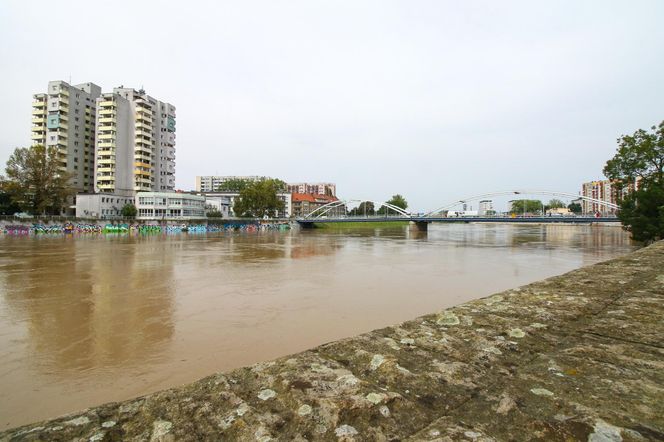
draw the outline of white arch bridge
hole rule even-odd
[[[369,199],[351,199],[335,201],[324,205],[296,220],[303,227],[311,227],[316,223],[370,222],[383,221],[410,221],[412,227],[418,230],[425,231],[430,222],[497,222],[504,223],[508,222],[549,223],[581,223],[616,222],[615,216],[606,216],[598,217],[594,215],[562,216],[530,216],[522,215],[500,216],[472,216],[448,217],[447,214],[450,209],[468,202],[484,200],[494,197],[516,195],[514,196],[537,195],[587,201],[608,209],[617,210],[618,205],[602,200],[564,192],[544,190],[511,190],[487,193],[456,200],[425,213],[414,214],[385,201],[381,202]],[[346,215],[346,208],[351,205],[363,204],[365,209],[370,202],[377,209],[383,208],[384,213],[377,215],[365,213],[353,216]]]

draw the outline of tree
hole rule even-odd
[[[133,205],[135,204],[127,203],[122,207],[121,212],[121,213],[123,217],[132,218],[136,217],[137,213],[137,208]]]
[[[67,199],[75,194],[75,190],[70,183],[73,175],[61,170],[61,161],[58,157],[58,152],[55,146],[46,147],[42,145],[36,145],[28,148],[16,148],[7,162],[5,188],[6,192],[11,196],[11,200],[24,210],[33,214],[59,214],[66,203]]]
[[[363,201],[356,207],[349,211],[349,216],[357,216],[374,215],[375,211],[374,203],[369,201]]]
[[[246,187],[252,183],[252,180],[243,179],[239,178],[231,178],[219,184],[215,190],[221,192],[240,192],[246,188]]]
[[[614,157],[607,162],[603,171],[616,187],[619,207],[618,217],[626,230],[630,231],[634,240],[648,242],[664,238],[664,120],[657,126],[651,126],[651,133],[639,128],[633,135],[623,135],[618,140],[618,150]]]
[[[556,199],[551,199],[547,205],[545,206],[547,210],[548,209],[563,208],[565,207],[565,205],[562,200]]]
[[[526,213],[541,213],[543,206],[541,200],[533,200],[524,199],[512,201],[511,208],[511,213],[518,215]]]
[[[0,215],[12,215],[16,213],[21,211],[20,207],[17,203],[13,202],[10,193],[7,192],[5,188],[7,183],[3,180],[0,180]]]
[[[262,179],[257,181],[247,183],[247,186],[241,190],[239,195],[235,200],[233,210],[236,216],[245,217],[262,218],[266,216],[271,217],[275,216],[280,212],[284,210],[285,205],[284,201],[279,198],[278,193],[285,191],[286,185],[283,181],[275,179]]]
[[[655,183],[660,185],[664,184],[664,120],[659,125],[651,127],[652,133],[639,129],[632,136],[624,135],[618,139],[618,150],[614,157],[607,162],[603,171],[605,176],[620,185],[626,185],[640,180],[645,183]]]
[[[571,202],[567,207],[572,213],[579,214],[582,212],[582,208],[581,204],[575,202]]]
[[[392,196],[390,200],[386,201],[387,203],[405,210],[408,206],[407,202],[403,196],[398,194]],[[389,213],[390,210],[394,211],[391,209],[389,209],[385,206],[381,206],[378,211],[378,214],[383,215]]]

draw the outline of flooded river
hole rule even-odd
[[[106,235],[0,237],[0,428],[4,429],[107,402],[125,399],[194,380],[217,371],[222,371],[300,351],[323,343],[374,329],[623,254],[633,249],[627,235],[613,226],[432,225],[427,234],[409,233],[405,227],[377,229],[303,231],[193,235],[114,236]]]

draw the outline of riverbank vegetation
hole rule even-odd
[[[642,129],[637,130],[633,135],[624,135],[618,139],[618,150],[614,157],[607,162],[603,171],[606,177],[612,180],[617,189],[620,209],[618,216],[624,227],[632,233],[633,240],[648,242],[664,239],[664,120],[657,126],[652,126],[650,132]]]

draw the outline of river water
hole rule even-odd
[[[296,352],[327,342],[364,332],[623,254],[634,249],[626,233],[615,227],[465,224],[431,226],[426,234],[408,232],[407,227],[195,235],[112,236],[107,235],[0,237],[0,428],[5,429],[107,402],[120,400],[185,383],[213,373]]]

